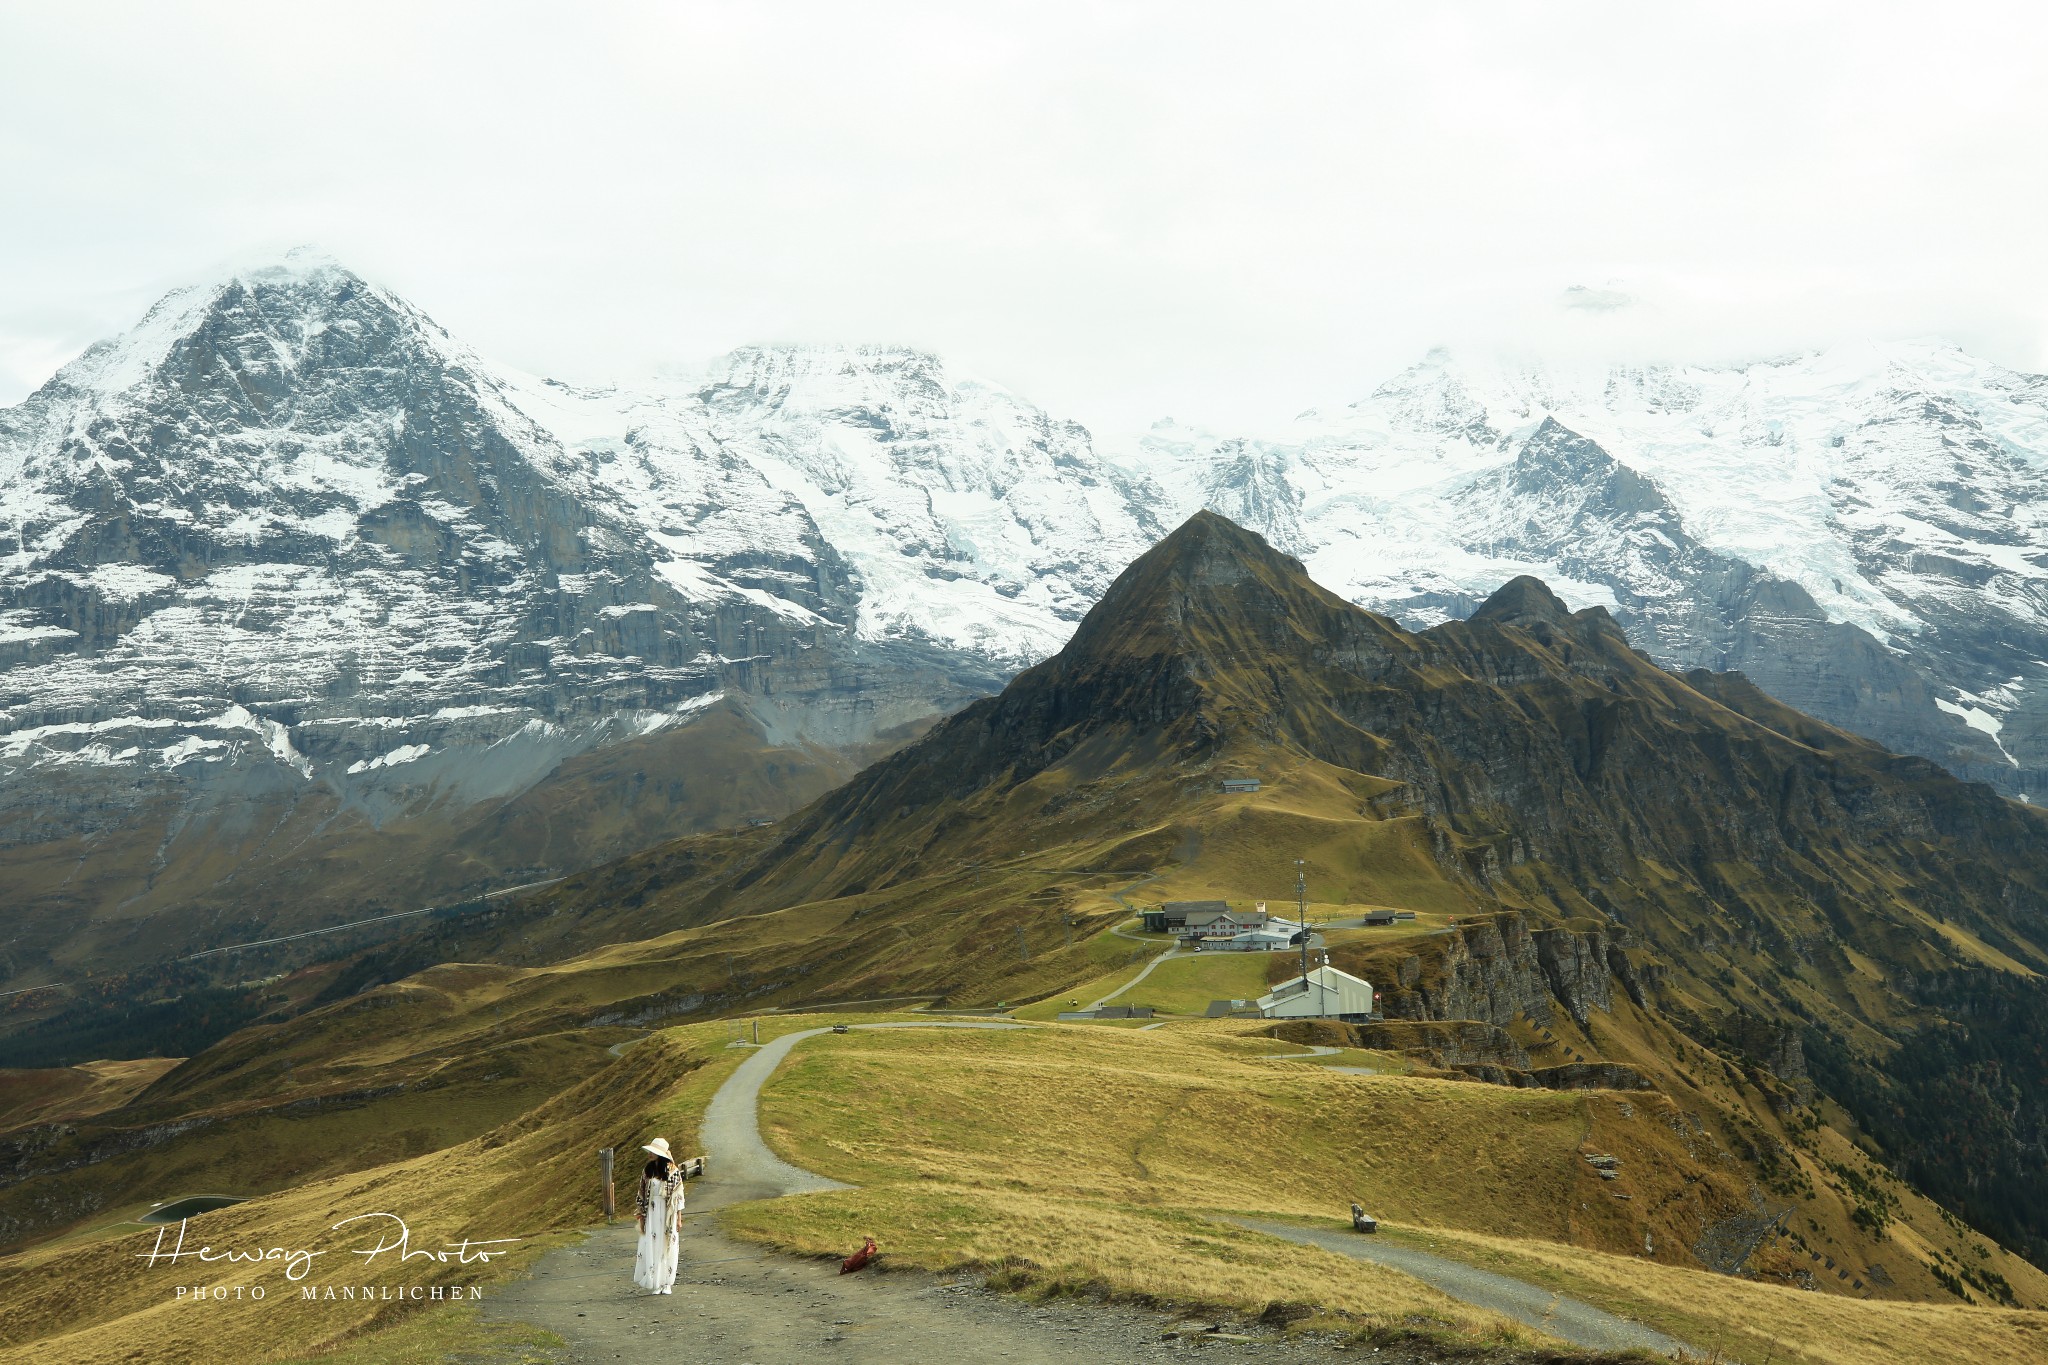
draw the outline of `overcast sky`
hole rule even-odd
[[[1227,429],[1359,397],[1435,343],[1730,358],[1863,335],[1943,333],[2005,364],[2048,370],[2048,24],[2037,5],[1559,4],[837,3],[139,4],[0,2],[0,404],[16,400],[92,339],[130,324],[156,294],[249,252],[312,242],[416,302],[487,356],[577,381],[687,368],[745,342],[827,340],[915,343],[1097,427],[1135,426],[1167,412]]]

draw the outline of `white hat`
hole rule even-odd
[[[666,1139],[662,1137],[657,1137],[651,1143],[643,1145],[643,1149],[667,1159],[673,1160],[669,1145]]]

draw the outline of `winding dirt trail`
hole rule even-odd
[[[1140,1308],[1069,1302],[1042,1306],[985,1290],[971,1277],[942,1277],[911,1271],[840,1276],[834,1263],[785,1256],[724,1237],[712,1214],[725,1204],[850,1188],[782,1160],[763,1141],[757,1120],[760,1090],[793,1048],[823,1028],[785,1035],[753,1052],[715,1094],[701,1127],[708,1174],[690,1186],[675,1293],[650,1297],[631,1282],[636,1233],[630,1217],[543,1257],[532,1274],[485,1301],[486,1318],[536,1324],[564,1339],[559,1365],[801,1365],[991,1362],[1068,1365],[1181,1360],[1194,1351],[1229,1350],[1228,1358],[1284,1365],[1337,1365],[1358,1360],[1358,1352],[1327,1340],[1287,1339],[1275,1330],[1203,1335],[1178,1315]],[[1622,1321],[1537,1288],[1443,1260],[1459,1274],[1424,1274],[1438,1258],[1403,1249],[1410,1262],[1389,1261],[1461,1298],[1514,1315],[1498,1286],[1480,1284],[1480,1298],[1470,1277],[1504,1282],[1549,1304],[1541,1329],[1580,1344],[1609,1350],[1621,1343],[1606,1323],[1585,1331],[1586,1317]],[[1378,1365],[1422,1365],[1437,1353],[1420,1345],[1385,1347],[1371,1356]],[[933,1022],[858,1024],[855,1029],[923,1027],[1018,1030],[1015,1022]],[[1284,1225],[1243,1220],[1246,1226],[1321,1245],[1318,1235]],[[1532,1352],[1504,1351],[1491,1358],[1500,1365],[1537,1360]],[[1625,1344],[1664,1349],[1646,1328]]]
[[[1104,995],[1082,1007],[1085,1010],[1097,1010],[1110,1001],[1136,988],[1161,964],[1184,954],[1177,948],[1170,948],[1152,959],[1130,979]]]
[[[715,1093],[702,1125],[707,1177],[691,1184],[683,1226],[681,1267],[673,1295],[650,1297],[630,1282],[637,1233],[630,1217],[542,1258],[531,1277],[508,1286],[485,1303],[485,1317],[540,1325],[566,1341],[560,1365],[806,1365],[991,1362],[1067,1365],[1178,1360],[1195,1348],[1190,1339],[1168,1334],[1188,1324],[1174,1315],[1143,1309],[1082,1303],[1038,1305],[982,1289],[976,1279],[901,1272],[839,1276],[836,1264],[781,1255],[722,1235],[712,1214],[726,1204],[849,1187],[789,1164],[770,1150],[759,1132],[758,1103],[761,1088],[794,1047],[825,1028],[787,1034],[755,1050]],[[1285,1341],[1276,1333],[1259,1333],[1238,1344],[1241,1355],[1276,1365],[1333,1365],[1357,1358],[1326,1343]],[[1019,1029],[1013,1022],[930,1022],[854,1026]]]
[[[1666,1355],[1705,1354],[1654,1329],[1529,1283],[1414,1248],[1353,1233],[1304,1228],[1260,1219],[1239,1218],[1230,1221],[1257,1231],[1401,1270],[1467,1303],[1486,1308],[1583,1347],[1609,1351],[1644,1349]]]

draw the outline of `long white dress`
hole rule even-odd
[[[685,1204],[681,1171],[673,1171],[667,1178],[643,1176],[638,1205],[644,1228],[639,1237],[634,1276],[636,1285],[651,1292],[669,1292],[677,1276],[679,1253],[679,1218]]]

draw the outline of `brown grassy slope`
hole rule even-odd
[[[1062,920],[1072,878],[1026,869],[994,872],[987,887],[909,888],[901,896],[834,902],[608,947],[540,968],[448,963],[303,1014],[249,1027],[170,1070],[125,1104],[61,1125],[30,1126],[0,1137],[0,1247],[30,1244],[154,1201],[197,1192],[255,1194],[464,1141],[581,1080],[603,1062],[604,1049],[681,1016],[900,993],[939,995],[962,988],[997,998],[1023,974],[1057,984],[1072,977],[1102,916],[1084,922],[1070,951]],[[1019,962],[1016,929],[1025,927],[1040,956]],[[993,891],[1015,908],[990,910],[983,897]]]
[[[1650,1229],[1669,1245],[1665,1259],[1692,1266],[1684,1250],[1702,1226],[1746,1206],[1747,1185],[1737,1164],[1690,1133],[1663,1096],[1518,1090],[1446,1080],[1333,1074],[1310,1062],[1267,1059],[1295,1050],[1268,1038],[1234,1036],[1234,1024],[1144,1032],[1057,1025],[1048,1033],[855,1035],[811,1040],[776,1081],[764,1106],[764,1131],[816,1156],[820,1170],[861,1185],[937,1178],[957,1187],[1006,1188],[1019,1179],[1074,1197],[1137,1205],[1325,1216],[1355,1201],[1394,1221],[1538,1238],[1627,1252]],[[1634,1143],[1644,1169],[1640,1209],[1619,1202],[1579,1154]]]
[[[146,1058],[133,1060],[93,1062],[70,1068],[26,1069],[0,1069],[0,1132],[20,1126],[77,1120],[123,1106],[184,1058]]]
[[[255,1202],[205,1215],[191,1230],[216,1247],[274,1246],[326,1249],[306,1283],[318,1285],[489,1283],[511,1267],[443,1265],[415,1260],[401,1268],[387,1255],[371,1264],[349,1254],[375,1241],[330,1229],[337,1220],[360,1213],[395,1212],[411,1226],[413,1250],[470,1237],[543,1239],[550,1231],[585,1225],[594,1218],[592,1154],[598,1146],[635,1146],[657,1132],[669,1132],[683,1147],[711,1093],[739,1058],[723,1049],[724,1030],[715,1027],[644,1042],[617,1060],[599,1059],[580,1080],[511,1122],[440,1150],[304,1179]],[[262,1361],[298,1355],[426,1310],[422,1306],[303,1299],[276,1265],[138,1266],[134,1258],[154,1245],[155,1230],[113,1227],[103,1236],[44,1246],[0,1261],[0,1361],[90,1365],[146,1359],[154,1365],[200,1365],[227,1359]],[[228,1286],[263,1284],[270,1291],[263,1302],[229,1298],[199,1311],[176,1301],[173,1286],[195,1280]]]
[[[1217,1256],[1266,1283],[1265,1293],[1367,1318],[1433,1308],[1322,1262],[1268,1263],[1265,1244],[1213,1220],[1231,1211],[1330,1224],[1355,1199],[1422,1244],[1535,1279],[1639,1317],[1732,1361],[1866,1362],[1899,1357],[1997,1362],[2048,1334],[2048,1314],[1866,1302],[1763,1285],[1700,1271],[1683,1252],[1701,1225],[1747,1207],[1742,1170],[1662,1096],[1535,1092],[1426,1079],[1330,1074],[1313,1062],[1259,1060],[1279,1048],[1220,1021],[1141,1033],[1073,1025],[1024,1034],[856,1034],[808,1041],[766,1091],[763,1122],[781,1151],[861,1188],[788,1205],[735,1209],[730,1219],[749,1236],[809,1252],[873,1233],[893,1255],[938,1268],[1025,1257],[1048,1287],[1099,1285],[1171,1298],[1232,1280],[1188,1265],[1189,1254]],[[1589,1151],[1624,1156],[1625,1183],[1601,1181],[1582,1157]]]

